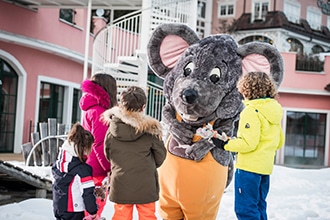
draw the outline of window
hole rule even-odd
[[[265,18],[267,14],[269,6],[269,5],[268,1],[257,1],[255,2],[254,3],[254,7],[252,11],[253,13],[253,17],[252,15],[253,21],[265,20]]]
[[[82,97],[82,93],[81,90],[77,89],[75,89],[73,90],[73,94],[72,111],[72,119],[71,123],[73,124],[81,120],[81,110],[79,106],[79,102],[81,97]]]
[[[320,30],[321,26],[321,19],[322,15],[318,8],[312,7],[308,7],[307,10],[307,14],[306,19],[309,24],[310,25],[312,29],[316,30]]]
[[[330,31],[330,16],[327,16],[327,27]]]
[[[16,114],[17,98],[18,76],[14,69],[4,60],[0,59],[0,152],[11,153],[13,152],[14,146]]]
[[[297,52],[297,56],[300,57],[304,55],[304,48],[302,43],[298,40],[294,38],[288,38],[287,41],[290,45],[290,49],[289,52]]]
[[[217,17],[225,17],[234,16],[234,4],[219,4],[219,16]]]
[[[206,10],[206,2],[204,1],[198,1],[198,18],[205,18]]]
[[[60,9],[60,19],[64,20],[70,23],[75,24],[74,16],[76,13],[76,11],[72,9]]]
[[[43,82],[41,82],[40,91],[39,113],[39,117],[38,121],[41,122],[47,122],[49,117],[50,118],[56,118],[58,123],[62,123],[63,121],[63,115],[64,93],[64,86]]]
[[[318,54],[324,52],[325,52],[323,48],[319,45],[314,45],[311,50],[312,50],[313,55],[314,54]]]
[[[300,21],[300,12],[301,8],[300,3],[299,3],[295,1],[285,1],[284,4],[284,12],[286,16],[289,21],[295,23],[299,23]]]
[[[240,44],[238,45],[242,45],[250,42],[256,41],[269,43],[269,44],[273,45],[273,41],[269,38],[264,36],[258,35],[255,35],[251,36],[244,38],[238,42]]]
[[[197,14],[198,18],[196,22],[196,31],[200,37],[201,38],[203,38],[205,36],[205,32],[206,18],[206,8],[207,4],[206,0],[199,0],[198,3],[198,9],[197,7],[198,12]]]
[[[286,127],[286,135],[284,159],[284,164],[299,165],[311,165],[322,166],[324,165],[325,149],[326,127],[327,115],[323,113],[300,112],[288,111],[286,115],[287,122]]]
[[[66,124],[66,128],[70,128],[72,124],[77,122],[81,120],[81,110],[79,106],[79,102],[82,95],[81,87],[80,83],[76,83],[68,81],[50,77],[44,76],[38,76],[38,84],[37,105],[37,109],[35,121],[35,125],[40,122],[47,122],[49,118],[56,118],[58,123]],[[33,127],[34,130],[38,130],[38,127]]]

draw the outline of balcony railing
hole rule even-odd
[[[297,54],[296,59],[296,70],[300,71],[317,72],[323,72],[324,70],[324,61],[321,61],[318,57],[308,56],[306,55],[302,56],[298,56]]]
[[[163,87],[157,84],[148,81],[147,89],[148,95],[147,111],[146,113],[151,116],[161,121],[162,117],[162,109],[166,102],[166,100],[163,93]]]

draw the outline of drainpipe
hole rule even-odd
[[[88,69],[88,65],[89,47],[90,28],[91,18],[91,1],[93,0],[89,0],[88,2],[88,6],[87,21],[86,28],[85,45],[85,52],[84,63],[83,76],[83,80],[87,79]]]
[[[245,14],[246,10],[246,0],[244,0],[243,7],[243,14]]]
[[[150,37],[150,24],[152,5],[152,0],[142,0],[142,12],[140,26],[141,24],[141,34],[140,43],[140,47],[139,49],[144,52],[146,52],[147,45]]]
[[[86,28],[85,45],[85,54],[84,61],[83,76],[83,80],[87,79],[88,71],[88,64],[89,46],[89,39],[90,33],[91,15],[91,1],[93,0],[89,0],[88,2],[88,6],[87,21]],[[84,115],[84,111],[81,111],[81,122],[82,122]]]
[[[205,21],[205,36],[209,36],[211,34],[212,30],[212,13],[213,1],[211,0],[207,0],[206,3],[206,11],[205,16],[206,14]]]
[[[198,0],[192,0],[191,3],[191,7],[190,9],[192,13],[190,13],[188,22],[189,27],[196,31],[197,26],[197,22],[198,16],[197,18],[198,4]],[[193,13],[194,12],[196,13]]]
[[[139,63],[138,82],[139,86],[143,88],[147,91],[148,70],[148,62],[146,54],[147,52],[147,47],[148,41],[150,37],[150,26],[151,12],[153,5],[154,7],[153,2],[152,0],[142,0],[142,12],[140,26],[141,24],[141,29],[140,46],[139,51],[136,51],[137,54],[139,58]]]

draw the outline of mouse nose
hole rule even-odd
[[[197,92],[195,90],[191,89],[188,89],[184,91],[183,94],[183,100],[189,104],[190,104],[194,103],[198,96]]]

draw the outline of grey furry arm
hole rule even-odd
[[[169,104],[168,104],[164,106],[163,111],[163,117],[162,117],[165,124],[169,125],[168,130],[168,132],[172,134],[173,138],[180,144],[183,145],[187,144],[191,144],[192,139],[194,134],[191,130],[191,126],[182,121],[183,122],[179,122],[176,118],[176,113],[173,107]]]
[[[200,141],[196,142],[191,145],[187,147],[185,152],[187,157],[188,156],[191,159],[198,161],[202,160],[210,150],[214,148],[216,146],[212,143],[214,142],[210,142],[206,139],[201,139]]]

